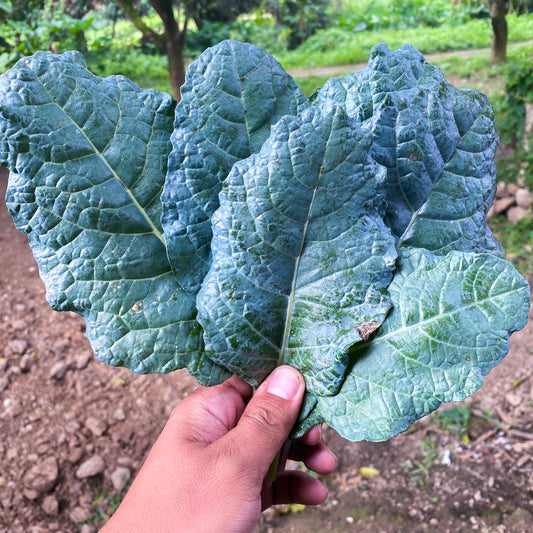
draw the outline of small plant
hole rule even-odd
[[[86,17],[82,19],[76,19],[69,16],[56,6],[48,5],[46,10],[41,9],[34,5],[18,6],[17,10],[11,2],[0,2],[0,71],[5,70],[8,66],[12,66],[18,59],[26,55],[35,53],[39,49],[53,49],[58,48],[59,41],[67,41],[74,42],[81,37],[93,22],[93,17]],[[68,48],[63,42],[61,47]]]
[[[115,513],[125,496],[131,485],[132,480],[128,480],[123,489],[118,492],[113,493],[109,493],[108,488],[99,481],[93,482],[92,489],[94,493],[94,497],[91,503],[92,515],[85,523],[92,525],[101,525],[111,517]]]
[[[422,459],[401,463],[400,465],[402,469],[409,473],[411,482],[415,484],[419,489],[427,489],[427,483],[431,476],[431,466],[437,458],[439,454],[437,446],[434,440],[429,436],[425,436],[424,438],[419,444],[422,455]]]
[[[506,90],[509,113],[509,117],[514,119],[509,126],[513,128],[519,141],[521,140],[524,133],[524,129],[525,107],[527,102],[533,102],[533,66],[531,60],[531,56],[523,60],[512,65],[509,70],[508,79]]]
[[[456,405],[446,409],[441,410],[436,413],[434,418],[438,426],[457,436],[466,444],[470,443],[469,431],[468,431],[471,412],[468,406]]]
[[[126,366],[135,372],[168,372],[184,366],[203,384],[214,385],[235,373],[255,386],[280,363],[294,365],[305,375],[307,392],[295,435],[324,420],[349,440],[391,438],[444,402],[462,400],[482,385],[484,375],[507,354],[509,334],[525,325],[529,309],[529,285],[504,257],[501,247],[486,225],[486,214],[494,198],[496,137],[492,107],[477,91],[456,89],[409,44],[392,53],[383,44],[372,51],[368,67],[359,73],[328,81],[311,101],[305,97],[294,81],[268,53],[250,45],[227,41],[205,51],[189,68],[178,107],[167,94],[142,89],[122,76],[100,79],[87,71],[81,54],[35,54],[0,77],[0,161],[11,169],[6,203],[17,227],[28,234],[53,309],[78,311],[87,321],[87,335],[98,358],[110,364]]]

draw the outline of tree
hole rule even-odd
[[[180,97],[180,88],[185,78],[184,50],[190,21],[194,20],[200,28],[202,21],[211,17],[224,15],[225,21],[234,20],[239,14],[249,11],[258,5],[258,0],[240,0],[236,1],[212,0],[203,0],[196,2],[189,0],[149,0],[150,5],[162,21],[163,31],[159,31],[148,26],[141,16],[139,3],[134,0],[114,0],[123,10],[126,16],[142,34],[142,40],[156,46],[159,51],[167,55],[169,75],[175,99],[179,101]]]
[[[289,51],[294,49],[301,44],[318,30],[325,27],[329,21],[329,16],[327,12],[328,6],[328,0],[265,0],[264,4],[266,8],[274,18],[278,26],[284,26],[289,29],[288,44]]]
[[[16,21],[25,21],[28,17],[32,18],[35,13],[40,11],[43,8],[45,0],[12,0],[9,2],[7,2],[7,6],[10,7],[9,14],[9,18]]]
[[[98,7],[99,2],[96,0],[64,0],[63,5],[63,12],[73,19],[81,19],[91,11]],[[87,53],[87,45],[84,31],[80,30],[75,35],[75,45],[76,49],[84,53]]]
[[[491,20],[493,32],[491,51],[491,63],[505,62],[507,59],[506,52],[508,36],[508,28],[506,19],[507,7],[507,0],[489,0],[489,12]]]
[[[63,5],[63,12],[75,19],[80,19],[84,17],[88,12],[98,7],[99,2],[96,0],[64,0]]]
[[[3,63],[0,68],[10,66],[22,56],[32,54],[39,50],[49,49],[54,52],[72,48],[72,40],[74,40],[76,48],[83,51],[85,47],[84,31],[91,24],[91,19],[79,20],[68,15],[64,9],[69,2],[60,2],[56,0],[12,0],[5,2],[0,2],[0,53],[3,57]],[[87,4],[90,2],[84,1],[78,4]]]
[[[196,2],[200,9],[196,14],[194,19],[195,23],[200,30],[204,21],[217,22],[222,22],[228,24],[235,21],[240,14],[249,12],[261,5],[262,0],[234,0],[230,1],[224,0],[205,0],[202,2]]]

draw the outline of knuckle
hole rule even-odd
[[[261,404],[254,406],[254,408],[244,414],[249,422],[257,428],[258,430],[266,432],[278,433],[282,430],[285,430],[288,425],[287,422],[287,411],[279,403],[268,398],[265,398]]]

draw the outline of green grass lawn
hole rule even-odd
[[[366,62],[371,48],[378,43],[385,42],[392,50],[408,42],[425,54],[455,50],[490,47],[492,31],[489,19],[477,19],[458,26],[445,25],[438,27],[420,27],[401,30],[384,30],[351,32],[335,27],[323,30],[311,37],[297,49],[279,56],[279,60],[286,69],[305,68]],[[509,43],[529,40],[533,38],[533,15],[522,16],[508,15]]]
[[[370,48],[383,41],[393,50],[408,41],[425,54],[447,51],[486,47],[490,46],[492,32],[489,19],[477,19],[458,26],[444,25],[437,27],[422,26],[415,28],[398,30],[390,29],[357,32],[345,30],[335,26],[318,32],[297,49],[276,56],[286,69],[306,68],[367,62]],[[110,39],[110,27],[98,24],[87,32],[89,50],[95,50],[87,59],[89,68],[99,75],[122,74],[145,87],[171,92],[167,74],[166,58],[155,54],[151,55],[139,50],[140,33],[128,21],[121,21],[116,25],[114,38]],[[499,83],[505,77],[499,75],[505,72],[506,66],[489,66],[487,53],[470,58],[448,58],[437,64],[442,67],[446,75],[466,79],[472,86],[479,74],[484,79],[492,78],[491,83]],[[533,39],[533,15],[521,16],[508,15],[507,19],[509,26],[509,42],[517,42]],[[309,94],[324,83],[328,76],[297,79],[305,92]],[[158,21],[154,18],[148,21],[153,25]]]
[[[505,121],[505,111],[503,102],[509,66],[518,61],[530,58],[532,45],[528,44],[515,46],[509,49],[508,54],[509,62],[493,65],[489,64],[489,53],[484,51],[468,57],[452,56],[447,56],[441,59],[435,59],[430,61],[441,68],[445,76],[453,85],[463,88],[474,88],[486,94],[495,108],[497,122]],[[310,96],[326,82],[331,77],[330,75],[317,76],[295,77],[296,81],[306,95]]]

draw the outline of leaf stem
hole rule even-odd
[[[288,456],[289,451],[292,440],[288,438],[283,445],[274,458],[271,464],[267,473],[266,480],[269,485],[274,482],[278,474],[284,470]]]

